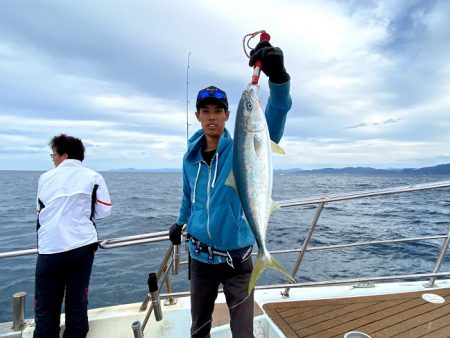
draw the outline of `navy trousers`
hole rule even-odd
[[[96,243],[65,252],[54,254],[39,254],[37,259],[35,279],[35,325],[34,338],[58,338],[60,329],[60,318],[62,303],[65,295],[65,329],[63,337],[67,338],[86,337],[89,328],[87,315],[88,295],[88,287],[94,258],[94,254],[97,249]]]
[[[246,338],[253,337],[254,297],[253,291],[249,296],[248,291],[248,287],[253,266],[250,256],[245,262],[236,264],[234,269],[225,263],[215,265],[202,263],[192,258],[191,265],[191,314],[192,320],[191,333],[191,337],[210,337],[210,332],[215,300],[217,299],[219,285],[223,283],[223,288],[230,315],[230,325],[233,338]]]

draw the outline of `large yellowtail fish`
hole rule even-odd
[[[283,154],[285,153],[279,146],[270,140],[266,119],[255,91],[259,88],[250,85],[242,94],[239,104],[236,117],[234,135],[233,164],[233,171],[227,180],[227,184],[236,188],[240,198],[246,218],[254,235],[259,249],[250,280],[248,291],[251,292],[262,272],[268,268],[274,268],[287,276],[290,280],[295,282],[291,276],[273,256],[267,251],[265,240],[270,216],[277,207],[272,198],[273,167],[272,162],[272,151]]]

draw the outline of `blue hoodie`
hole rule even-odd
[[[241,249],[253,245],[255,240],[249,225],[246,221],[238,194],[235,189],[225,184],[232,169],[233,147],[233,139],[226,128],[220,138],[216,152],[209,165],[202,159],[202,147],[206,141],[203,130],[197,131],[189,140],[188,149],[183,160],[183,197],[177,224],[188,224],[187,232],[201,243],[221,251],[229,251]],[[290,85],[289,81],[283,84],[276,84],[269,82],[270,94],[266,108],[265,113],[271,139],[278,144],[284,131],[287,113],[291,107],[292,101],[289,93]],[[225,258],[215,255],[211,261],[206,252],[195,254],[195,244],[189,241],[189,248],[192,258],[205,263],[216,264],[225,262]]]

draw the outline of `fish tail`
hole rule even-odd
[[[255,261],[248,288],[248,293],[250,294],[260,276],[261,276],[262,272],[268,268],[276,269],[287,277],[288,277],[289,281],[295,283],[295,280],[285,269],[269,252],[265,255],[258,255]]]

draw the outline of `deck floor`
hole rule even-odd
[[[450,337],[450,289],[435,290],[380,296],[370,296],[309,301],[297,301],[266,304],[262,307],[287,337],[342,337],[346,332],[353,331],[364,332],[374,338],[381,337]],[[423,293],[430,293],[439,295],[445,298],[445,302],[441,304],[429,303],[422,298]]]
[[[223,325],[228,324],[230,323],[230,319],[229,312],[227,304],[223,303],[216,303],[215,306],[213,314],[212,323],[212,327],[222,326]],[[263,314],[264,313],[257,303],[254,303],[254,316],[258,316]]]

